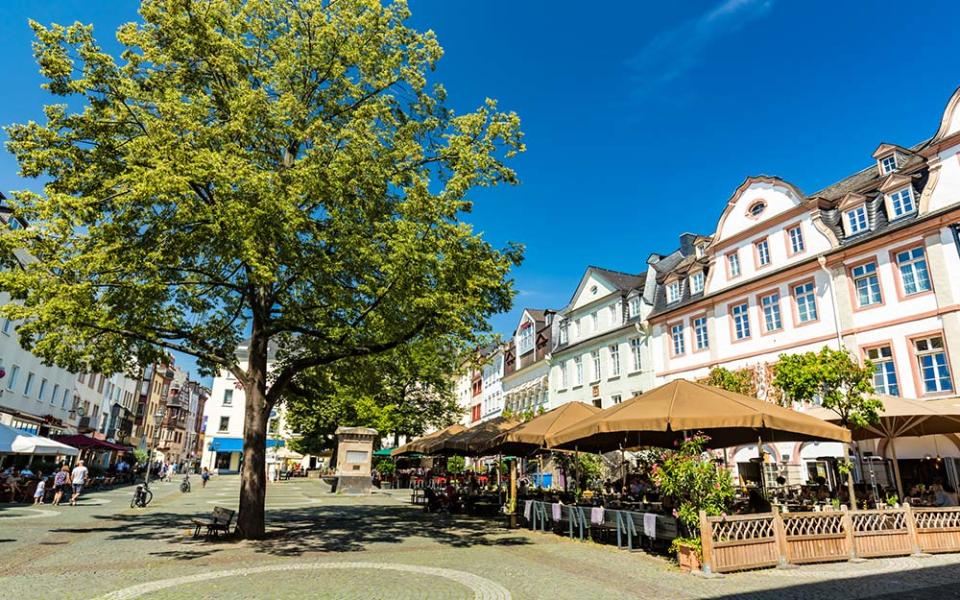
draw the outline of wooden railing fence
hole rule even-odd
[[[704,571],[723,572],[754,569],[773,566],[928,553],[960,552],[960,508],[915,508],[905,505],[897,508],[849,511],[845,507],[840,510],[803,513],[782,513],[778,511],[749,515],[709,517],[703,512],[700,519]]]

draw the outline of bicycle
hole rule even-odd
[[[130,508],[144,508],[153,500],[153,494],[150,490],[147,482],[136,486],[135,492],[130,504]]]
[[[188,472],[181,483],[180,488],[181,493],[189,493],[191,490],[191,486]]]

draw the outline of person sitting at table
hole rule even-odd
[[[753,514],[771,512],[772,508],[770,502],[761,494],[759,490],[754,488],[749,490],[748,497],[748,511]]]
[[[467,482],[466,486],[467,494],[471,496],[478,495],[480,491],[480,487],[476,477],[474,474],[471,474]]]
[[[30,478],[34,477],[34,474],[31,469],[28,466],[23,468],[20,472],[21,479],[22,478]]]
[[[936,484],[932,487],[934,494],[934,504],[938,507],[954,507],[958,506],[958,499],[955,490],[948,484],[944,485]]]

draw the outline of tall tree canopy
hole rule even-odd
[[[462,410],[454,391],[454,376],[467,354],[450,338],[422,338],[410,342],[389,352],[355,359],[332,367],[311,369],[292,386],[284,400],[290,426],[301,435],[296,442],[300,450],[313,453],[332,448],[334,430],[340,425],[373,427],[383,435],[400,436],[420,436],[429,428],[438,428],[449,425],[459,419]]]
[[[36,354],[76,370],[116,371],[134,355],[143,361],[162,350],[193,354],[205,370],[230,370],[243,386],[247,401],[238,533],[251,539],[264,535],[265,433],[270,410],[305,370],[393,349],[418,336],[451,335],[467,338],[487,329],[486,317],[511,306],[510,268],[522,259],[519,247],[493,248],[461,220],[475,188],[517,181],[506,160],[524,149],[517,115],[498,111],[491,99],[473,112],[461,115],[446,106],[444,89],[427,81],[442,51],[433,33],[408,28],[406,3],[370,0],[142,0],[139,23],[127,23],[116,32],[124,51],[115,57],[100,48],[89,25],[43,26],[35,22],[35,55],[49,92],[65,101],[45,108],[46,122],[9,126],[9,143],[24,176],[44,178],[43,192],[17,192],[12,207],[34,227],[0,234],[0,249],[6,257],[23,248],[35,259],[0,274],[0,286],[21,302],[4,308],[5,316],[22,320],[20,339]],[[276,366],[268,373],[268,347],[276,347]],[[235,356],[239,346],[246,346],[242,364]]]

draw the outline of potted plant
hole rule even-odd
[[[678,536],[671,545],[671,551],[675,553],[681,567],[685,570],[699,570],[702,557],[702,545],[700,537],[700,510],[711,516],[723,515],[735,494],[729,471],[717,465],[705,451],[709,437],[699,433],[677,444],[677,448],[663,452],[660,462],[655,463],[651,470],[651,478],[663,496],[670,500],[674,507],[673,514],[678,520]]]

